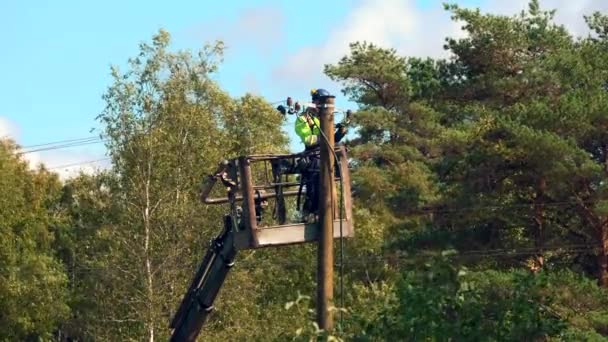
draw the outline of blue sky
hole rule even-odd
[[[3,47],[0,57],[0,135],[11,136],[24,146],[54,141],[91,136],[90,129],[98,126],[95,117],[103,108],[102,94],[110,83],[109,68],[110,64],[121,65],[137,52],[138,43],[147,40],[162,27],[172,34],[174,49],[196,49],[206,42],[218,38],[224,39],[228,47],[218,78],[223,87],[236,97],[250,91],[274,101],[290,96],[305,98],[310,87],[326,87],[338,92],[339,87],[323,77],[321,67],[324,63],[333,62],[347,51],[347,40],[370,40],[396,48],[404,54],[442,56],[442,37],[458,34],[457,25],[450,22],[449,15],[441,10],[441,1],[425,0],[347,0],[294,2],[265,0],[247,1],[109,1],[3,1],[0,5],[0,41]],[[33,161],[44,161],[50,166],[102,158],[104,153],[101,144],[40,154]],[[526,0],[514,0],[510,6],[499,0],[468,0],[456,2],[464,6],[478,6],[507,12],[524,8]],[[580,0],[577,11],[604,6],[603,0]],[[547,0],[549,5],[562,6],[566,0]],[[354,106],[342,98],[338,98],[339,106]],[[293,142],[292,149],[299,149],[298,142]]]

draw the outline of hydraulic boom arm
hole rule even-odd
[[[181,341],[195,341],[208,315],[213,309],[213,303],[224,281],[229,270],[234,264],[234,259],[237,252],[233,245],[234,233],[232,226],[232,220],[230,216],[225,216],[224,221],[224,229],[212,242],[192,282],[188,291],[184,297],[178,310],[171,324],[173,331],[170,341],[174,342]]]

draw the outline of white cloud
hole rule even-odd
[[[193,25],[186,30],[187,34],[197,39],[206,40],[223,40],[229,52],[231,48],[240,50],[249,49],[253,49],[257,52],[263,55],[269,54],[276,42],[281,41],[284,37],[284,16],[280,9],[272,6],[260,6],[247,8],[239,12],[237,16],[233,21],[226,18],[217,18],[216,21]]]
[[[81,149],[74,148],[70,149],[61,149],[41,152],[35,152],[23,155],[30,164],[30,168],[34,169],[42,163],[48,169],[58,174],[61,179],[66,179],[77,175],[81,172],[92,174],[102,169],[106,169],[110,167],[110,160],[105,160],[105,156],[88,149]]]
[[[308,46],[287,57],[284,63],[274,70],[272,77],[275,82],[285,82],[293,80],[309,84],[327,84],[328,80],[322,76],[323,65],[336,62],[349,52],[349,43],[357,41],[367,41],[383,47],[393,47],[400,53],[410,56],[446,56],[443,46],[443,37],[460,34],[460,25],[449,20],[449,14],[444,11],[440,3],[428,10],[421,10],[416,7],[414,0],[388,0],[382,1],[364,0],[346,16],[344,23],[338,23],[333,31],[329,33],[327,40],[317,46]]]
[[[23,157],[29,164],[30,169],[34,169],[43,164],[54,172],[58,173],[62,180],[76,175],[81,171],[88,173],[94,173],[100,168],[109,168],[109,161],[105,160],[93,163],[80,164],[82,163],[105,158],[101,153],[86,147],[76,147],[67,149],[60,149],[27,153],[23,154]],[[21,134],[21,131],[18,125],[7,118],[0,116],[0,139],[5,138],[9,138],[19,143]],[[60,168],[55,168],[58,166],[65,166]]]
[[[596,11],[600,11],[604,12],[608,11],[608,1],[604,0],[540,0],[541,8],[545,10],[557,10],[555,18],[556,22],[563,25],[575,36],[585,36],[589,31],[584,19],[583,15],[589,15]],[[521,12],[523,10],[527,10],[529,1],[527,0],[513,0],[509,1],[497,0],[491,0],[480,8],[485,12],[496,13],[510,15]]]
[[[9,138],[14,140],[18,138],[19,134],[19,131],[17,126],[7,118],[0,116],[0,139],[5,138]]]
[[[423,57],[447,57],[448,53],[443,48],[446,37],[461,37],[465,34],[461,29],[461,24],[451,20],[450,13],[446,12],[439,1],[426,10],[416,7],[414,0],[387,0],[383,1],[363,0],[352,9],[343,22],[336,24],[322,44],[304,47],[287,57],[273,72],[272,81],[283,89],[293,90],[313,87],[321,85],[336,89],[336,85],[332,83],[323,74],[323,65],[337,62],[340,58],[348,53],[348,43],[356,41],[368,41],[384,47],[394,47],[401,55]],[[564,25],[575,35],[584,35],[588,32],[583,16],[598,10],[608,11],[608,0],[541,0],[541,7],[545,9],[557,9],[556,21]],[[528,0],[489,0],[481,6],[481,12],[511,15],[527,9]]]

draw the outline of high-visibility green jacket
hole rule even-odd
[[[318,118],[311,115],[303,114],[298,117],[295,122],[295,133],[299,136],[301,140],[306,146],[310,146],[314,145],[318,142],[318,138],[320,133],[320,122]],[[308,124],[310,119],[315,124]]]

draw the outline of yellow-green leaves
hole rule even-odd
[[[15,154],[15,146],[8,141],[0,140],[0,194],[0,242],[0,327],[0,340],[24,340],[31,336],[47,337],[51,334],[61,320],[68,317],[69,311],[67,304],[67,277],[64,268],[56,257],[53,248],[54,233],[64,222],[65,217],[55,204],[60,197],[60,186],[57,176],[42,169],[32,171],[28,169],[27,163]]]

